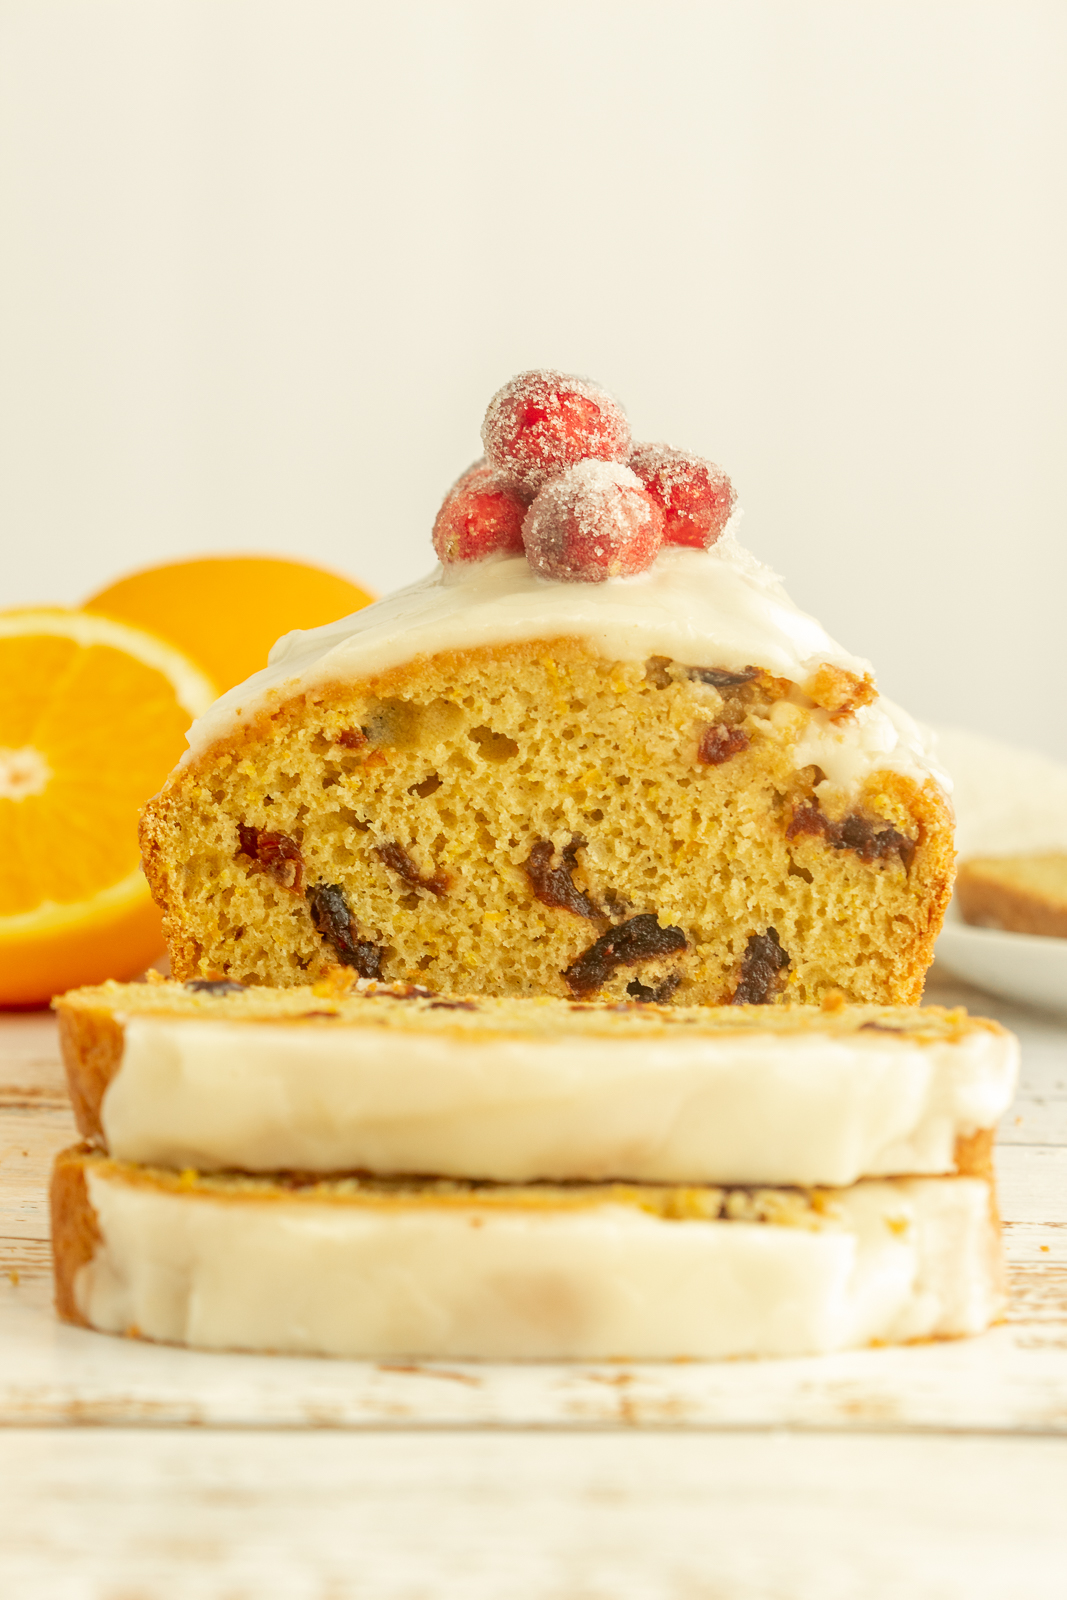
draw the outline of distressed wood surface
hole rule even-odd
[[[1059,1440],[910,1435],[449,1433],[409,1435],[98,1429],[0,1432],[0,1574],[4,1596],[75,1600],[651,1600],[1062,1600],[1067,1562],[1067,1445]]]
[[[971,1007],[999,1015],[1021,1034],[1025,1059],[1020,1095],[1004,1123],[997,1155],[1013,1298],[1007,1324],[976,1340],[785,1361],[669,1364],[479,1365],[389,1364],[205,1354],[118,1340],[58,1325],[51,1313],[45,1193],[51,1155],[75,1137],[50,1017],[39,1015],[6,1017],[0,1029],[0,1423],[14,1425],[141,1424],[234,1427],[412,1428],[600,1427],[878,1429],[1067,1434],[1067,1025],[970,994]],[[961,991],[941,985],[929,998],[954,1001]]]

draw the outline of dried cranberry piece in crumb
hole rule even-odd
[[[500,552],[519,554],[523,552],[522,526],[527,501],[499,481],[490,466],[480,461],[467,471],[450,490],[437,515],[432,534],[435,551],[443,564],[474,561]]]
[[[662,541],[662,512],[629,469],[619,464],[585,459],[541,490],[528,512],[522,529],[529,563],[542,577],[568,582],[601,582],[611,577],[636,575],[652,565]]]
[[[428,890],[438,896],[446,895],[451,884],[451,876],[444,869],[439,869],[429,876],[422,875],[407,851],[396,842],[387,842],[375,848],[375,852],[386,866],[412,885]]]
[[[602,914],[592,899],[574,884],[572,875],[577,863],[577,851],[587,843],[581,835],[575,836],[561,852],[559,866],[552,867],[554,848],[550,840],[538,840],[523,866],[536,898],[543,904],[554,909],[560,909],[594,920]]]
[[[664,544],[710,549],[721,535],[734,508],[736,494],[727,475],[718,466],[698,456],[660,444],[639,444],[634,449],[628,464],[664,513]]]
[[[701,682],[721,690],[727,688],[741,686],[755,680],[759,675],[759,669],[750,666],[738,671],[731,671],[726,669],[693,667],[687,668],[687,675],[691,680]]]
[[[746,733],[739,728],[716,724],[705,728],[698,742],[697,758],[700,763],[710,765],[721,765],[748,748],[750,741]]]
[[[821,835],[832,849],[851,850],[867,865],[897,855],[905,870],[909,870],[918,844],[890,825],[877,829],[869,818],[853,813],[838,821],[833,821],[823,813],[817,801],[813,800],[797,806],[786,830],[786,839],[791,839],[806,834]]]
[[[320,883],[309,887],[307,897],[313,923],[316,929],[333,950],[339,962],[354,969],[362,978],[379,980],[384,951],[374,942],[360,938],[343,889],[340,885]]]
[[[742,960],[739,982],[729,1003],[733,1005],[763,1005],[772,1003],[774,997],[784,986],[784,975],[792,959],[782,946],[776,929],[770,926],[763,934],[753,933],[748,939]]]
[[[592,382],[547,369],[520,374],[498,391],[489,404],[481,433],[488,461],[502,481],[530,498],[550,479],[583,459],[625,462],[630,449],[630,428],[622,408],[608,393]]]
[[[617,968],[687,950],[687,942],[682,929],[672,925],[661,927],[654,913],[642,913],[606,931],[561,974],[573,994],[586,994],[600,988],[608,981]]]
[[[238,825],[239,852],[251,857],[267,870],[281,885],[297,895],[304,894],[304,864],[299,845],[285,833],[265,831],[242,823]]]

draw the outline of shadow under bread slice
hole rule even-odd
[[[64,1055],[81,1134],[121,1159],[206,1170],[429,1173],[503,1181],[624,1179],[663,1182],[850,1184],[863,1176],[987,1172],[993,1129],[1011,1100],[1017,1068],[1018,1042],[997,1024],[939,1008],[670,1007],[434,996],[408,986],[365,986],[353,993],[160,985],[107,985],[72,992],[57,1002]]]
[[[372,1358],[581,1359],[802,1355],[886,1342],[974,1334],[1003,1310],[1000,1247],[989,1182],[970,1178],[872,1180],[838,1191],[621,1185],[485,1185],[439,1180],[420,1183],[346,1178],[328,1181],[177,1174],[120,1163],[82,1147],[60,1154],[53,1177],[53,1241],[58,1311],[63,1318],[104,1331],[205,1348]]]

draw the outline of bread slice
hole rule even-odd
[[[973,858],[961,864],[955,890],[964,920],[975,925],[1038,935],[1067,938],[1067,851],[994,857]]]
[[[968,1178],[869,1181],[843,1191],[606,1185],[488,1186],[439,1180],[419,1184],[350,1178],[306,1184],[281,1179],[179,1174],[116,1162],[82,1147],[58,1156],[52,1190],[57,1309],[64,1319],[105,1331],[206,1348],[375,1358],[580,1359],[801,1355],[883,1342],[975,1334],[1002,1311],[1001,1256],[989,1182]]]
[[[58,1000],[61,1042],[81,1133],[119,1158],[181,1168],[426,1173],[507,1181],[609,1178],[666,1182],[850,1183],[865,1175],[987,1171],[994,1126],[1011,1101],[1017,1067],[1018,1042],[997,1024],[939,1008],[705,1008],[442,997],[409,988],[362,983],[348,991],[341,983],[275,990],[228,985],[112,984],[72,992]]]
[[[614,659],[583,638],[547,638],[421,655],[387,669],[305,689],[299,675],[260,709],[193,753],[146,809],[141,832],[145,871],[162,911],[173,971],[180,979],[221,974],[249,983],[284,985],[313,981],[338,959],[365,977],[418,982],[453,993],[659,999],[684,1004],[815,1002],[837,987],[856,1003],[917,1003],[952,884],[951,815],[944,792],[927,770],[876,754],[895,735],[869,681],[827,664],[797,682],[758,669],[725,670],[714,657]]]

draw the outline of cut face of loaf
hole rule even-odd
[[[178,770],[146,811],[142,831],[145,870],[161,908],[175,976],[226,975],[247,983],[303,984],[340,962],[366,978],[412,981],[456,993],[625,998],[705,1004],[815,1002],[835,987],[857,1002],[912,1003],[918,999],[951,886],[951,819],[940,788],[893,771],[875,771],[851,793],[833,788],[817,765],[797,766],[797,741],[817,723],[846,733],[870,686],[828,667],[817,678],[825,705],[766,673],[693,668],[658,657],[642,663],[608,661],[568,638],[423,658],[366,682],[333,686],[276,705]]]
[[[585,1359],[801,1355],[885,1342],[976,1334],[1003,1310],[1001,1254],[990,1183],[970,1177],[874,1181],[835,1191],[598,1185],[503,1187],[451,1182],[395,1183],[352,1178],[312,1184],[237,1176],[206,1178],[122,1164],[81,1149],[58,1156],[51,1185],[57,1309],[65,1319],[100,1329],[193,1346],[370,1358]]]
[[[665,1183],[765,1183],[849,1185],[865,1175],[989,1174],[993,1129],[1013,1096],[1018,1042],[997,1024],[938,1008],[691,1007],[578,1003],[549,998],[460,1000],[371,984],[344,996],[332,985],[223,992],[159,983],[103,986],[74,992],[57,1001],[64,1057],[80,1131],[119,1159],[178,1169],[433,1174],[509,1182],[613,1179]]]

